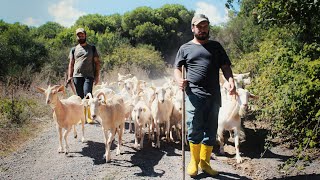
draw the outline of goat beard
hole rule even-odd
[[[84,44],[86,42],[86,38],[82,39],[78,39],[78,43],[80,44]]]

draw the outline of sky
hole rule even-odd
[[[228,12],[224,5],[227,0],[0,0],[1,4],[0,9],[0,19],[8,23],[12,23],[19,22],[19,23],[37,27],[44,24],[49,21],[56,22],[66,27],[72,26],[79,17],[84,15],[91,14],[111,15],[112,14],[118,13],[122,15],[126,12],[134,10],[138,7],[145,6],[150,7],[154,9],[159,8],[166,4],[181,4],[189,10],[193,10],[197,13],[201,13],[207,15],[211,25],[217,25],[228,21]]]

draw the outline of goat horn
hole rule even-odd
[[[96,97],[98,98],[100,98],[98,97],[102,95],[104,98],[104,102],[105,100],[106,102],[107,98],[104,92],[99,92],[101,93],[98,93]]]

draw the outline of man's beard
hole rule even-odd
[[[209,39],[209,32],[207,33],[203,32],[200,36],[199,32],[198,34],[195,33],[194,35],[197,40],[205,40]]]
[[[84,44],[86,42],[86,38],[82,39],[78,39],[78,43],[80,44]]]

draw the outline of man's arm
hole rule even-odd
[[[182,68],[180,67],[176,68],[174,70],[174,75],[175,79],[178,84],[179,88],[183,90],[187,83],[187,80],[182,77]]]
[[[222,65],[222,67],[221,68],[224,76],[227,80],[229,84],[229,94],[232,95],[236,93],[236,90],[234,82],[232,70],[230,66],[228,65]]]
[[[68,68],[68,83],[73,77],[74,66],[75,60],[72,58],[74,57],[70,57]]]
[[[97,85],[99,83],[100,75],[100,60],[98,56],[94,57],[95,68],[94,77],[95,77],[94,80],[94,85]]]

